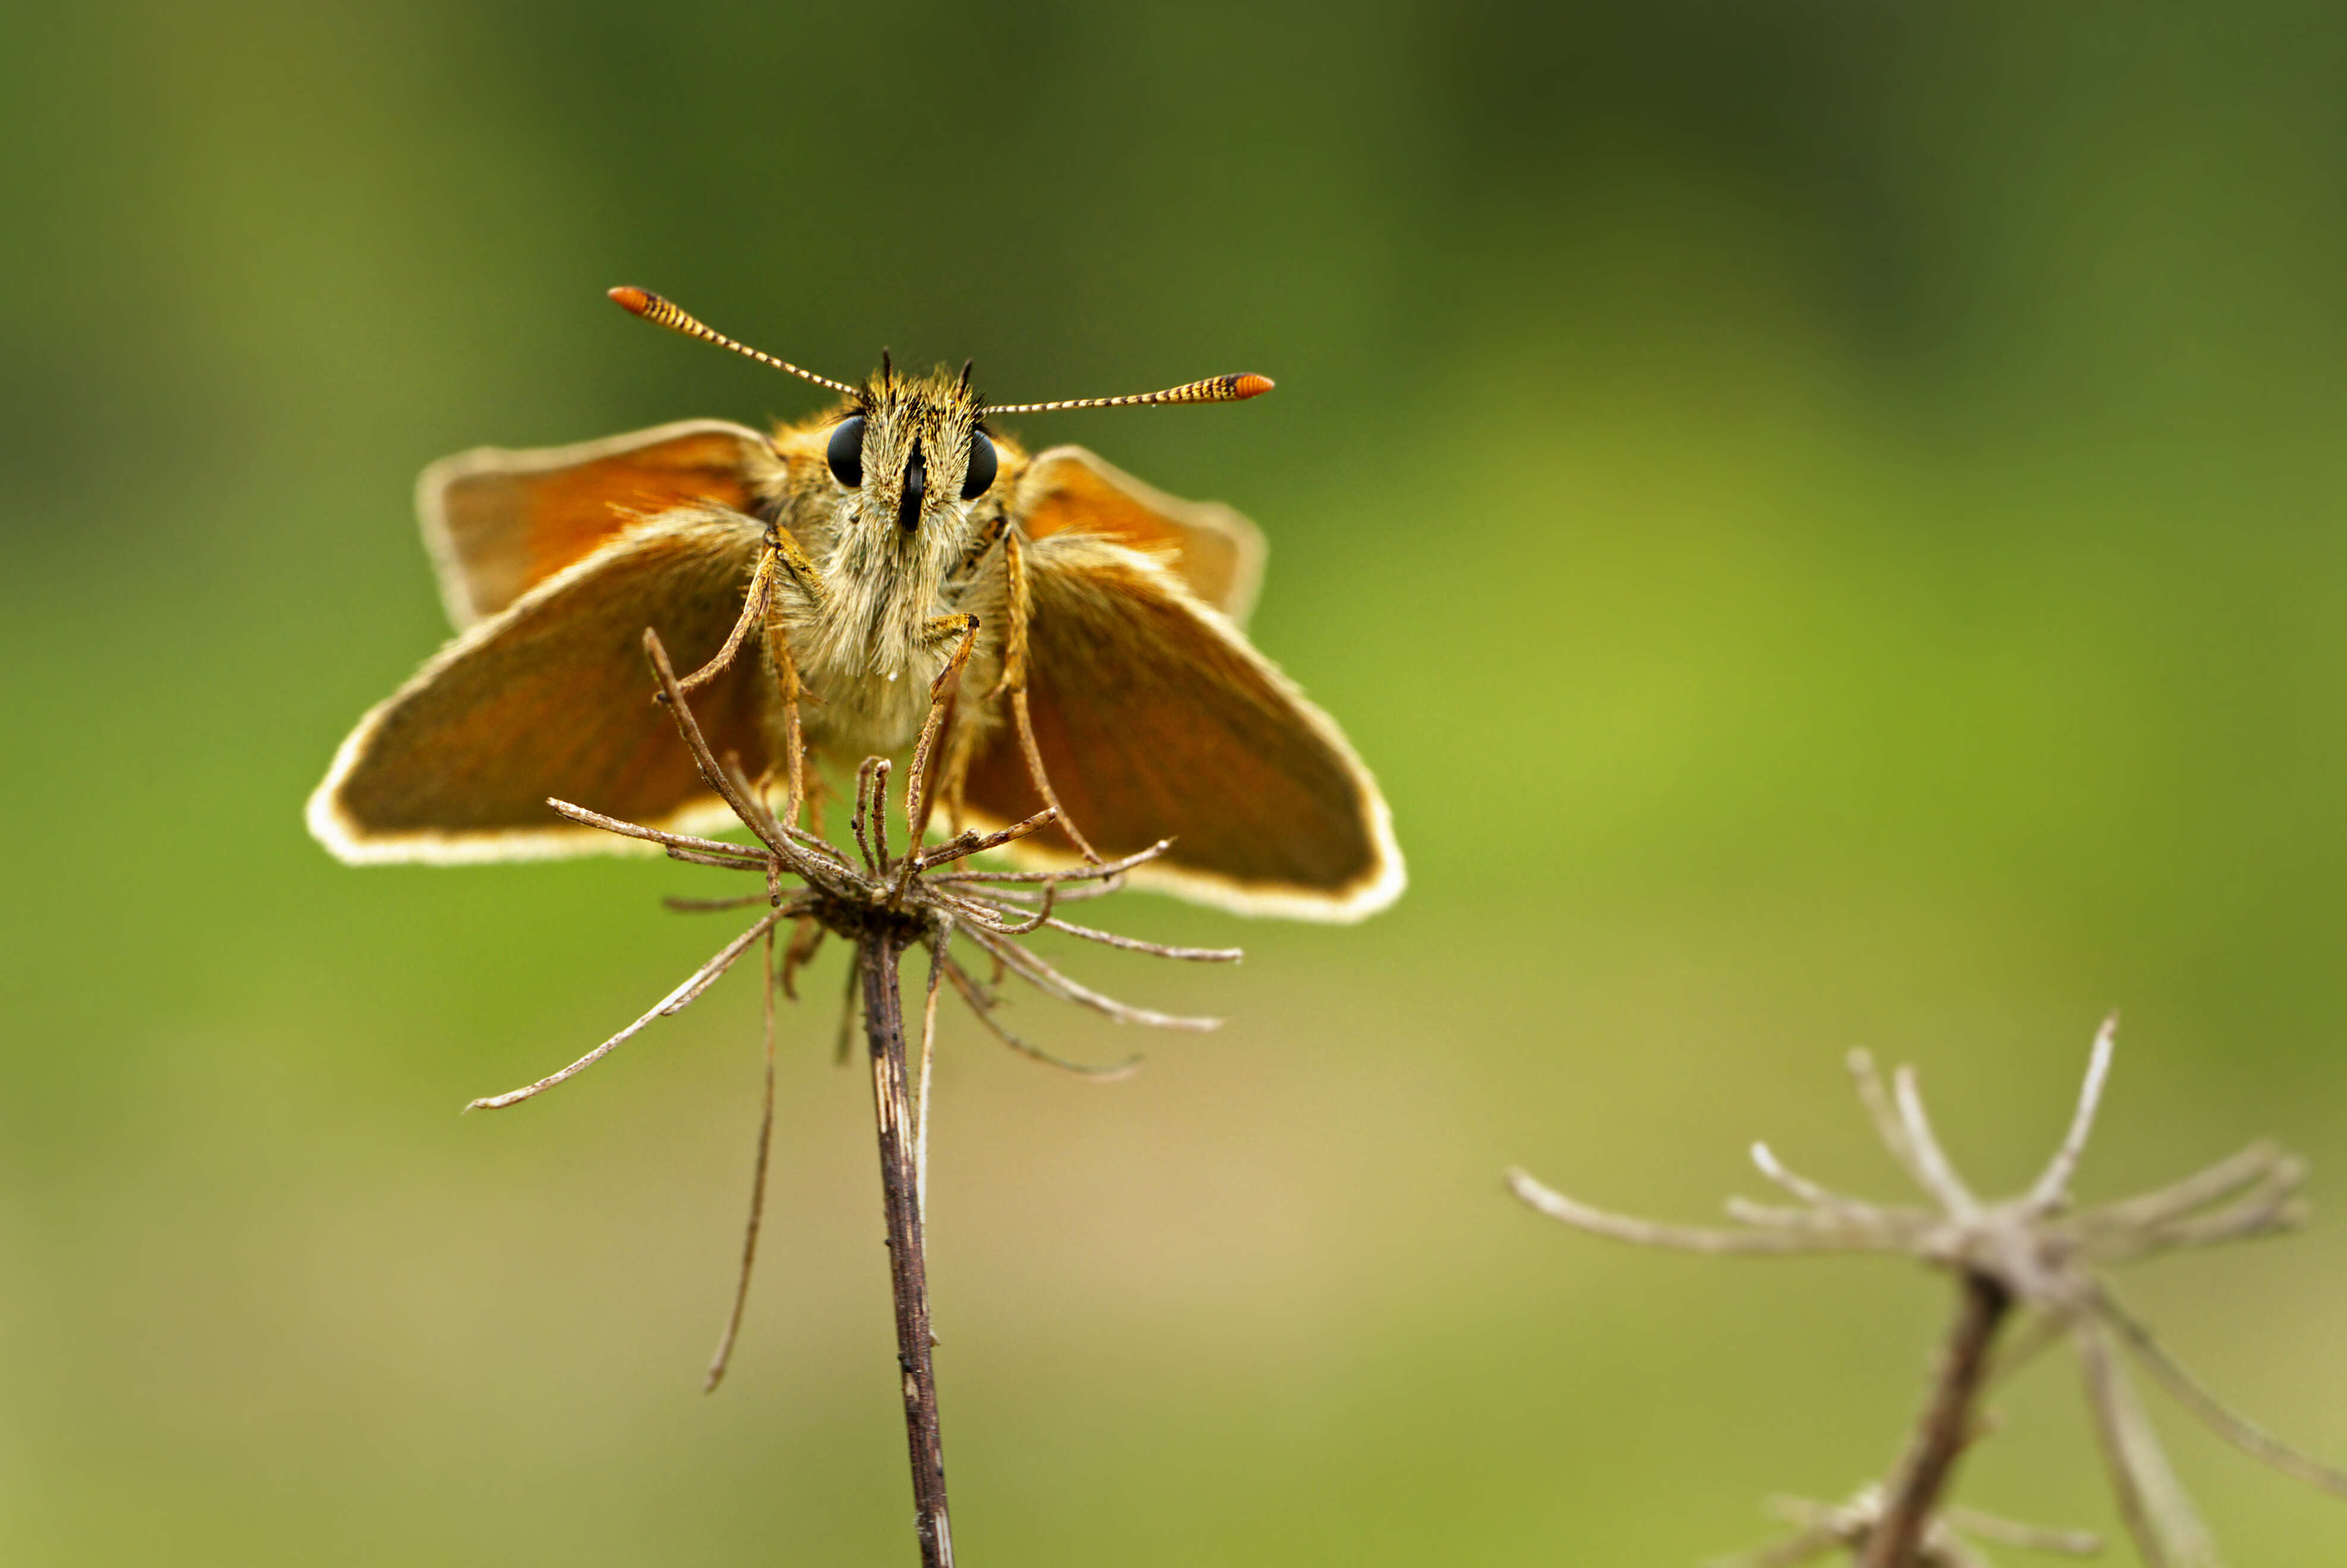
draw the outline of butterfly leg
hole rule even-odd
[[[742,612],[722,648],[706,664],[680,680],[680,689],[689,694],[712,681],[731,665],[752,628],[767,620],[776,584],[786,577],[812,606],[822,606],[829,595],[819,573],[786,531],[770,528],[765,548],[754,569]]]
[[[1026,668],[1030,594],[1021,546],[1015,532],[1003,538],[1007,600],[1009,610],[1002,672],[989,698],[1009,693],[1013,720],[1030,775],[1044,804],[1055,812],[1058,825],[1087,861],[1099,865],[1103,859],[1071,819],[1051,784],[1035,735],[1026,692]]]
[[[915,871],[935,797],[930,767],[937,739],[956,698],[959,679],[976,642],[980,620],[967,612],[936,617],[924,629],[925,640],[933,642],[953,638],[955,645],[948,661],[931,684],[931,702],[907,771],[905,808],[909,837],[901,890]]]
[[[776,527],[770,529],[768,538],[778,575],[788,579],[805,598],[811,608],[819,610],[827,606],[831,598],[830,590],[820,573],[786,529]]]
[[[981,733],[979,725],[957,715],[947,733],[945,756],[940,769],[937,800],[944,810],[947,821],[946,834],[949,839],[958,835],[965,828],[965,789],[969,770],[975,757]]]
[[[958,835],[962,828],[963,792],[968,772],[976,755],[983,727],[957,708],[946,710],[946,751],[930,793],[933,804],[941,804],[947,812],[948,837]],[[1008,512],[998,512],[969,548],[953,574],[956,579],[966,579],[980,570],[988,555],[999,544],[1004,548],[1006,575],[1018,573],[1010,556],[1018,545],[1010,531]],[[1018,586],[1006,592],[1008,634],[999,651],[1006,661],[1001,675],[979,701],[987,704],[1001,694],[1011,673],[1009,660],[1024,660],[1026,605],[1023,593],[1023,574],[1012,578]]]
[[[732,664],[752,627],[764,620],[771,601],[776,569],[774,552],[769,551],[760,557],[752,577],[742,613],[718,652],[705,665],[683,677],[678,683],[681,691],[689,694],[714,679]]]
[[[801,712],[802,699],[807,694],[800,680],[789,644],[787,627],[780,616],[769,616],[764,628],[767,656],[784,699],[787,789],[784,824],[794,830],[798,826],[802,807],[807,802],[807,780]]]
[[[1002,538],[1005,581],[1006,626],[999,676],[985,696],[989,702],[1007,693],[1023,691],[1025,685],[1029,624],[1031,603],[1022,549],[1018,535],[1007,532]]]

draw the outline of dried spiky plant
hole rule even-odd
[[[2098,1031],[2069,1131],[2039,1178],[2020,1195],[1986,1202],[1962,1179],[1932,1130],[1912,1068],[1900,1068],[1887,1088],[1868,1052],[1852,1050],[1847,1062],[1881,1143],[1926,1197],[1929,1206],[1882,1205],[1831,1191],[1788,1170],[1763,1143],[1750,1151],[1759,1173],[1798,1201],[1789,1206],[1728,1201],[1736,1230],[1669,1225],[1601,1211],[1552,1190],[1518,1168],[1507,1175],[1515,1195],[1540,1212],[1581,1230],[1641,1245],[1708,1254],[1777,1255],[1885,1252],[1916,1258],[1956,1275],[1960,1299],[1931,1394],[1895,1471],[1881,1491],[1804,1521],[1804,1532],[1754,1562],[1792,1562],[1827,1548],[1845,1548],[1868,1568],[1978,1561],[1956,1532],[1963,1522],[1940,1507],[1956,1460],[1977,1434],[1976,1409],[1986,1389],[2063,1337],[2074,1343],[2117,1509],[2146,1562],[2157,1568],[2203,1568],[2218,1562],[2214,1542],[2179,1484],[2111,1348],[2115,1340],[2187,1409],[2223,1439],[2286,1474],[2347,1497],[2347,1475],[2294,1450],[2219,1401],[2118,1301],[2101,1271],[2157,1254],[2268,1235],[2302,1224],[2303,1162],[2261,1142],[2163,1189],[2075,1212],[2069,1186],[2091,1133],[2114,1052],[2116,1015]],[[2032,1318],[1999,1355],[1996,1337],[2017,1308]],[[2057,1537],[2042,1532],[2022,1544],[2043,1545]]]
[[[1860,1556],[1877,1535],[1885,1516],[1886,1497],[1881,1486],[1869,1486],[1843,1503],[1834,1504],[1786,1496],[1768,1499],[1768,1512],[1798,1528],[1793,1535],[1753,1552],[1717,1560],[1710,1568],[1788,1568],[1836,1552]],[[1988,1561],[1976,1543],[1985,1542],[2052,1554],[2083,1557],[2099,1554],[2104,1543],[2098,1536],[2082,1532],[2049,1530],[1952,1505],[1938,1510],[1917,1542],[1913,1560],[1921,1568],[1986,1568]]]
[[[1012,1035],[995,1016],[1000,980],[1013,974],[1046,995],[1088,1008],[1117,1021],[1188,1031],[1212,1029],[1220,1021],[1133,1008],[1081,985],[1023,946],[1019,938],[1046,928],[1108,946],[1168,958],[1219,963],[1239,959],[1239,949],[1170,947],[1112,934],[1061,918],[1059,907],[1117,890],[1124,873],[1164,853],[1166,842],[1122,858],[1047,872],[973,869],[969,858],[1042,830],[1058,817],[1054,807],[995,834],[965,833],[928,848],[921,842],[931,805],[929,764],[969,642],[932,686],[930,710],[908,764],[903,807],[909,840],[901,856],[892,851],[887,819],[888,759],[867,758],[859,773],[852,824],[856,858],[799,825],[807,793],[794,680],[787,680],[785,804],[778,814],[734,758],[715,756],[688,703],[692,680],[680,682],[656,633],[643,639],[659,690],[702,775],[753,837],[750,844],[677,834],[617,820],[559,800],[550,805],[585,825],[656,844],[676,861],[753,875],[763,890],[732,898],[670,900],[671,908],[703,912],[764,906],[766,911],[646,1013],[571,1064],[519,1089],[474,1101],[468,1109],[504,1109],[533,1098],[584,1071],[660,1018],[681,1012],[755,946],[764,944],[765,1076],[748,1223],[733,1303],[704,1385],[712,1390],[723,1378],[737,1337],[756,1250],[773,1127],[776,993],[794,996],[794,974],[829,934],[856,945],[848,992],[851,1016],[859,995],[873,1075],[900,1365],[919,1543],[925,1568],[951,1568],[952,1544],[943,1472],[925,1255],[926,1168],[939,981],[948,981],[976,1019],[1005,1043],[1031,1057],[1095,1079],[1124,1077],[1138,1060],[1099,1070],[1063,1061]],[[928,954],[917,1083],[909,1075],[898,961],[914,946]],[[990,962],[991,976],[980,980],[951,950],[958,937]],[[778,953],[777,931],[785,920],[795,922],[793,940]],[[850,1020],[842,1019],[843,1055]]]

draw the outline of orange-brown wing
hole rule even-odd
[[[665,709],[651,701],[654,684],[641,641],[647,626],[658,630],[678,670],[693,670],[716,653],[739,616],[763,538],[762,524],[739,513],[678,512],[638,526],[452,641],[395,693],[361,719],[308,804],[311,832],[343,861],[473,862],[628,851],[649,846],[569,824],[545,804],[552,795],[632,822],[681,828],[730,819],[701,779]],[[751,640],[733,666],[694,699],[694,710],[717,753],[734,751],[753,777],[768,764],[766,703],[772,682],[758,638]]]
[[[753,429],[721,421],[695,419],[567,447],[531,450],[478,449],[436,462],[418,477],[416,508],[451,620],[460,630],[504,610],[533,586],[577,561],[640,518],[691,503],[750,511],[752,466],[771,459],[771,446]]]
[[[1133,873],[1134,882],[1244,913],[1327,920],[1355,920],[1389,904],[1402,890],[1405,872],[1378,788],[1330,719],[1313,705],[1221,615],[1201,604],[1161,563],[1131,549],[1071,534],[1036,541],[1026,553],[1031,600],[1028,688],[1036,740],[1055,793],[1077,826],[1104,856],[1126,855],[1170,835],[1170,853]],[[969,813],[996,824],[1020,820],[1042,807],[1008,717],[981,742],[964,785]],[[1055,828],[1023,842],[1030,861],[1070,863],[1073,846]]]
[[[1094,534],[1164,559],[1193,594],[1244,628],[1259,590],[1266,548],[1262,534],[1249,519],[1220,503],[1186,501],[1159,491],[1081,447],[1063,445],[1039,454],[1019,477],[1010,511],[1028,538],[1034,540],[1064,531]]]

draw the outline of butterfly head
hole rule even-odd
[[[968,365],[958,378],[943,371],[923,377],[898,375],[884,355],[882,370],[859,389],[828,438],[825,454],[831,477],[843,491],[842,533],[895,537],[897,548],[917,551],[960,536],[968,528],[970,506],[993,487],[999,471],[999,454],[982,425],[983,405],[969,387]]]
[[[1239,401],[1271,390],[1273,382],[1258,374],[1222,375],[1150,394],[989,406],[971,389],[969,364],[957,376],[943,371],[918,377],[897,374],[884,354],[881,371],[859,387],[818,374],[717,333],[670,302],[644,290],[623,286],[609,292],[629,312],[841,394],[846,401],[825,442],[825,458],[830,482],[825,532],[832,542],[829,574],[857,607],[853,635],[888,623],[899,633],[880,640],[892,651],[931,609],[930,601],[948,568],[978,533],[979,510],[1002,479],[999,455],[982,422],[988,414],[1043,413],[1090,407]]]

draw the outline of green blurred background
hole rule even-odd
[[[999,397],[1076,396],[1255,368],[1281,390],[1248,407],[1030,418],[1030,441],[1080,440],[1164,488],[1239,505],[1274,540],[1257,639],[1344,722],[1389,794],[1415,885],[1395,911],[1350,930],[1249,924],[1136,896],[1123,929],[1248,947],[1236,972],[1071,953],[1078,972],[1141,1002],[1228,1014],[1219,1035],[1147,1040],[1149,1071],[1111,1088],[1052,1075],[952,1021],[941,1069],[931,1214],[948,1460],[967,1563],[1684,1563],[1765,1539],[1764,1492],[1839,1495],[1891,1463],[1947,1292],[1901,1263],[1741,1265],[1635,1254],[1554,1228],[1501,1195],[1511,1160],[1595,1202],[1697,1219],[1739,1187],[1754,1136],[1825,1177],[1894,1193],[1836,1064],[1852,1042],[1921,1065],[1951,1141],[1985,1182],[2020,1181],[2055,1135],[2096,1020],[2127,1009],[2118,1077],[2083,1192],[2113,1196],[2270,1132],[2311,1153],[2330,1202],[2347,1126],[2347,23],[2329,5],[1246,4],[1139,6],[9,6],[0,26],[0,734],[7,865],[0,1040],[0,1557],[11,1563],[723,1563],[912,1561],[866,1079],[830,1065],[835,949],[788,1026],[766,1260],[732,1384],[697,1391],[733,1279],[757,1085],[754,987],[739,979],[551,1100],[498,1118],[455,1112],[570,1058],[666,989],[721,934],[657,907],[708,874],[644,863],[352,871],[307,840],[299,808],[339,739],[446,631],[408,504],[416,468],[465,446],[563,443],[687,415],[804,415],[810,389],[625,319],[600,291],[633,282],[830,374],[970,355]],[[2188,1362],[2285,1435],[2347,1455],[2347,1231],[2325,1217],[2303,1239],[2148,1268],[2131,1291]],[[2073,1371],[2057,1358],[2019,1387],[1962,1488],[1980,1506],[2107,1528]],[[2347,1515],[2161,1414],[2181,1469],[2240,1563],[2347,1555]],[[1026,1005],[1025,1028],[1096,1060],[1132,1047],[1112,1025]]]

